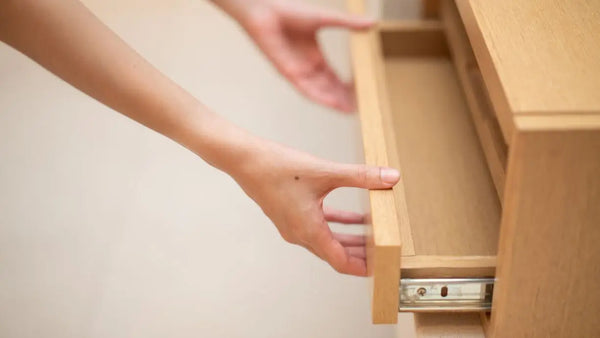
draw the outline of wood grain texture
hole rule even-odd
[[[400,277],[401,236],[399,222],[409,222],[398,217],[405,212],[398,213],[396,209],[397,203],[402,207],[403,199],[402,182],[392,190],[378,191],[370,191],[371,226],[368,238],[367,259],[368,270],[372,278],[372,322],[377,323],[393,323],[397,322],[398,296],[398,285]],[[351,46],[353,61],[353,66],[363,141],[365,160],[367,164],[373,165],[398,167],[397,158],[393,137],[382,132],[385,121],[385,100],[380,99],[381,91],[380,69],[381,64],[378,45],[379,37],[377,29],[366,32],[354,32],[351,37]],[[348,7],[352,13],[361,14],[365,12],[364,1],[360,0],[348,0]],[[410,249],[412,240],[409,235],[404,235],[406,245]]]
[[[479,314],[475,313],[441,313],[437,314],[429,313],[420,313],[415,315],[415,324],[417,337],[422,338],[483,338],[484,334]]]
[[[464,100],[451,62],[445,58],[405,58],[397,56],[385,58],[385,71],[387,87],[390,94],[393,124],[384,126],[385,130],[393,129],[397,138],[396,145],[402,169],[408,212],[410,230],[417,255],[487,256],[496,254],[500,213],[500,204]]]
[[[515,124],[519,129],[536,130],[546,130],[550,129],[555,130],[571,131],[578,130],[596,130],[600,129],[600,115],[593,115],[589,114],[585,115],[570,114],[568,115],[529,115],[519,116],[515,118]]]
[[[484,333],[487,338],[490,334],[489,328],[490,326],[491,317],[491,313],[489,312],[481,312],[480,315],[481,322]]]
[[[399,158],[396,143],[397,136],[395,130],[386,127],[392,124],[392,119],[391,102],[390,94],[385,82],[385,73],[387,70],[385,67],[381,35],[381,31],[377,30],[371,36],[371,42],[373,62],[373,79],[376,81],[378,94],[380,115],[382,124],[380,130],[371,130],[372,133],[376,133],[383,134],[385,140],[389,166],[402,170],[402,165]],[[400,182],[393,187],[393,194],[396,208],[395,209],[397,215],[401,241],[401,255],[414,255],[415,253],[413,237],[410,228],[405,191],[404,180],[401,178]]]
[[[600,279],[600,165],[600,130],[566,130],[559,126],[556,130],[522,129],[515,133],[510,156],[507,174],[505,209],[502,222],[498,257],[497,280],[494,292],[492,319],[489,330],[491,337],[600,337],[600,327],[597,316],[600,311],[600,288],[596,285]]]
[[[600,40],[597,33],[600,29],[600,1],[575,1],[546,0],[538,1],[517,1],[457,0],[459,10],[498,115],[506,139],[510,140],[514,128],[513,115],[534,114],[600,114],[600,97],[597,93],[600,76]]]
[[[421,17],[429,19],[433,18],[437,18],[439,14],[440,0],[422,0],[421,2],[422,6]]]
[[[456,7],[453,1],[446,0],[441,3],[440,15],[447,37],[455,67],[477,132],[493,180],[501,203],[504,189],[507,154],[507,147],[498,123],[473,52]]]
[[[402,257],[402,270],[401,274],[403,278],[450,278],[461,277],[465,278],[470,277],[491,277],[495,276],[496,256],[420,256],[406,256]]]
[[[397,55],[407,57],[411,56],[430,57],[434,56],[447,57],[449,53],[445,35],[439,21],[435,20],[423,21],[390,21],[384,22],[379,25],[379,29],[381,36],[383,54],[387,57]]]

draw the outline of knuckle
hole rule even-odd
[[[368,168],[367,168],[363,166],[358,166],[356,169],[356,178],[362,182],[366,182],[368,179]]]

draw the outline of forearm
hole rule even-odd
[[[17,49],[69,83],[108,106],[178,142],[195,152],[213,165],[227,171],[233,170],[236,162],[251,156],[252,145],[260,141],[213,114],[192,96],[163,75],[128,46],[102,23],[77,0],[0,0],[0,39]]]

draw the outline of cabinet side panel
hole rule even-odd
[[[420,338],[458,337],[465,338],[484,338],[484,333],[480,317],[478,313],[459,314],[460,313],[420,313],[415,315],[415,320],[416,336]]]
[[[495,288],[490,332],[492,337],[599,337],[600,331],[597,316],[600,311],[600,290],[597,286],[600,274],[600,130],[562,130],[550,131],[522,130],[515,133],[508,166],[507,183],[498,257],[497,280]]]

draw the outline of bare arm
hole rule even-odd
[[[184,145],[214,166],[229,173],[261,207],[274,223],[283,237],[290,242],[301,245],[330,263],[337,271],[358,275],[366,274],[364,259],[364,242],[359,238],[332,234],[327,225],[327,221],[357,223],[362,216],[346,212],[323,209],[322,200],[332,190],[341,186],[352,186],[375,189],[389,188],[395,184],[399,176],[396,170],[334,163],[313,157],[253,136],[212,113],[191,95],[163,75],[128,46],[104,25],[77,0],[0,0],[0,39],[20,51],[69,83],[108,106]]]
[[[68,0],[2,0],[0,4],[0,39],[22,52],[67,82],[115,110],[169,137],[196,152],[211,164],[223,169],[230,167],[226,159],[213,154],[218,142],[233,143],[242,138],[247,142],[256,140],[240,130],[225,122],[213,114],[188,93],[167,78],[129,47],[102,23],[78,1]],[[216,129],[231,136],[217,138],[209,131]],[[242,152],[244,148],[240,142],[239,147],[229,146],[231,150]]]

